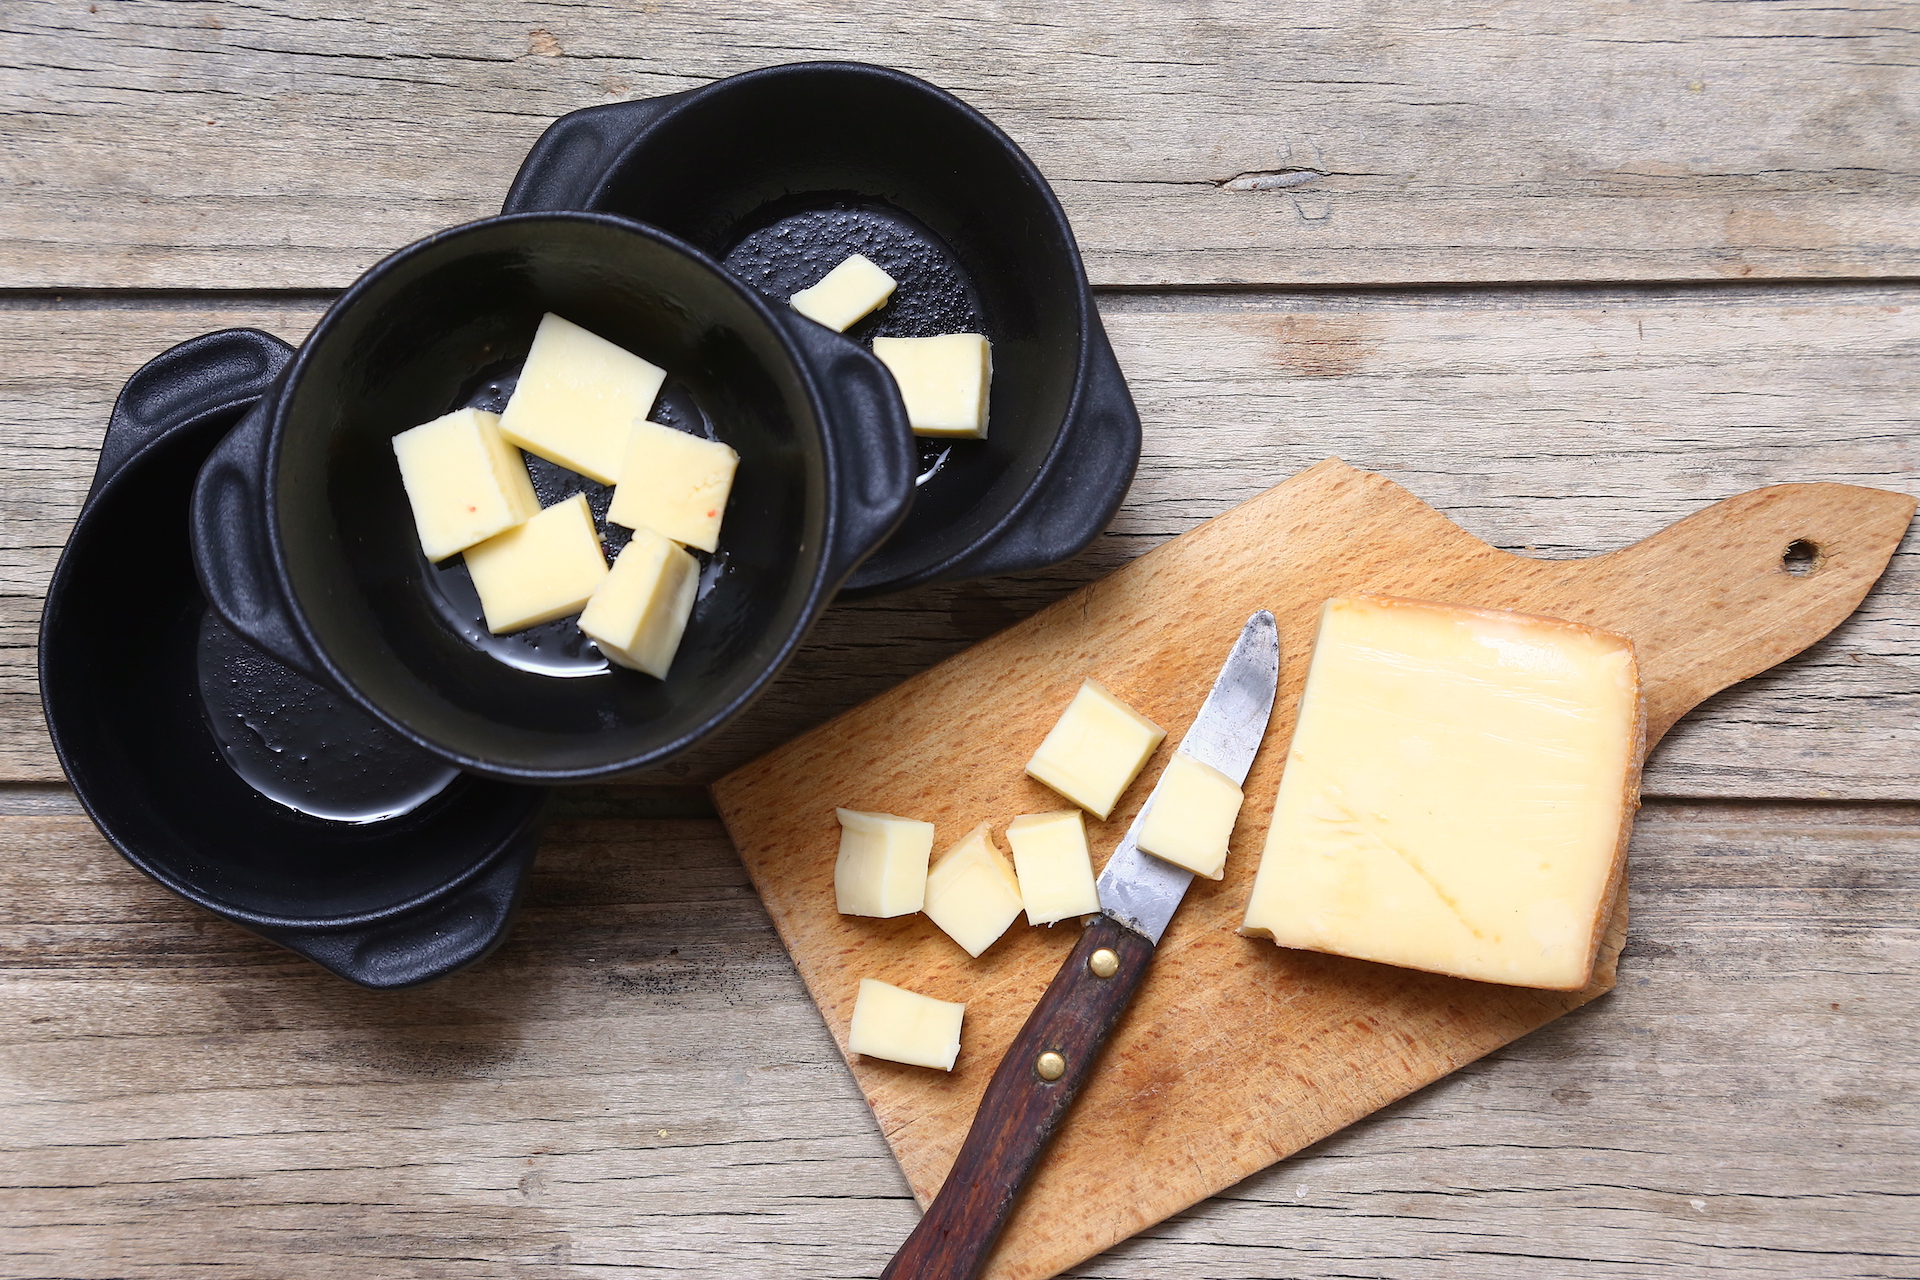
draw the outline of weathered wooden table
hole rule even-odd
[[[0,538],[0,1036],[0,1271],[9,1276],[538,1277],[613,1273],[830,1278],[876,1274],[916,1214],[879,1134],[764,917],[698,785],[1328,454],[1386,473],[1493,543],[1558,557],[1622,546],[1715,499],[1765,483],[1826,478],[1919,493],[1920,181],[1914,166],[1920,14],[1913,6],[1472,1],[1419,8],[1356,0],[1277,5],[566,3],[446,5],[11,0],[0,8],[0,376],[6,486]],[[986,110],[1032,153],[1072,215],[1147,428],[1140,478],[1112,530],[1078,560],[1044,573],[920,591],[833,610],[775,693],[726,736],[632,788],[589,788],[564,799],[512,941],[476,969],[412,993],[365,994],[148,885],[99,839],[64,786],[40,720],[32,666],[40,602],[121,380],[165,345],[218,326],[253,324],[297,341],[343,284],[394,246],[495,209],[521,153],[551,118],[578,105],[676,90],[754,66],[820,56],[880,61],[926,76]],[[1633,934],[1614,994],[1077,1269],[1083,1277],[1920,1276],[1915,920],[1920,892],[1920,560],[1911,541],[1859,614],[1811,652],[1706,704],[1659,749],[1633,851]]]

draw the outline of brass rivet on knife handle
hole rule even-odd
[[[1088,968],[1094,976],[1103,979],[1112,978],[1119,970],[1119,957],[1112,949],[1102,948],[1094,952],[1089,959]]]
[[[1048,1051],[1039,1055],[1035,1064],[1035,1070],[1042,1079],[1050,1081],[1057,1080],[1066,1072],[1066,1059],[1059,1052]]]

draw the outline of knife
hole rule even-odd
[[[1082,936],[994,1071],[973,1123],[941,1190],[882,1275],[882,1280],[968,1280],[978,1273],[1007,1219],[1023,1184],[1096,1064],[1098,1055],[1142,980],[1161,937],[1193,878],[1193,873],[1138,850],[1137,837],[1159,791],[1157,785],[1097,880],[1101,913],[1090,917]],[[1274,615],[1263,609],[1250,617],[1179,749],[1243,784],[1266,731],[1275,698],[1280,658]]]

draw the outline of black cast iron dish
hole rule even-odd
[[[40,680],[49,728],[64,769],[96,825],[130,862],[173,891],[368,987],[400,987],[440,976],[486,955],[507,930],[533,853],[543,791],[454,774],[345,705],[259,657],[241,710],[270,720],[288,709],[271,698],[290,693],[303,714],[328,718],[336,760],[315,760],[313,769],[333,769],[363,800],[398,771],[427,779],[434,795],[402,816],[366,823],[325,820],[274,803],[243,781],[222,755],[200,663],[209,625],[186,536],[189,501],[204,457],[281,374],[293,352],[284,342],[253,330],[229,330],[203,336],[166,352],[132,376],[116,404],[91,490],[50,584],[40,639]]]
[[[264,652],[351,698],[399,734],[459,768],[502,780],[533,782],[586,781],[667,760],[742,710],[776,674],[855,565],[897,526],[912,496],[913,448],[896,388],[882,365],[858,345],[758,296],[703,255],[657,230],[602,213],[499,216],[451,230],[399,251],[370,270],[329,310],[273,387],[213,453],[200,475],[191,518],[195,557],[206,596],[230,626]],[[721,535],[725,562],[698,603],[667,681],[621,670],[563,680],[506,665],[464,636],[439,608],[390,447],[393,434],[460,406],[497,397],[545,311],[554,311],[663,366],[686,389],[683,404],[742,457]]]
[[[561,118],[535,144],[513,185],[504,210],[592,209],[635,217],[692,242],[781,307],[853,251],[864,253],[900,281],[892,302],[848,331],[854,339],[978,330],[993,343],[994,373],[988,441],[922,441],[920,490],[902,528],[847,579],[849,594],[879,594],[925,583],[1009,573],[1053,564],[1077,553],[1109,523],[1129,485],[1141,446],[1139,420],[1095,308],[1069,225],[1049,186],[1023,152],[982,114],[928,83],[896,71],[862,64],[821,62],[768,67],[667,97],[590,107]]]

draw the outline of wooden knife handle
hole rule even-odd
[[[991,1078],[972,1125],[941,1190],[882,1275],[882,1280],[968,1280],[979,1272],[1008,1217],[1025,1180],[1091,1073],[1105,1044],[1146,972],[1155,944],[1102,914],[1094,917],[1060,971],[1047,988]],[[1100,951],[1111,952],[1118,964],[1103,978],[1094,960]],[[1062,1069],[1056,1078],[1046,1079],[1046,1071],[1057,1064]],[[1047,1054],[1059,1055],[1060,1064],[1041,1061]]]

